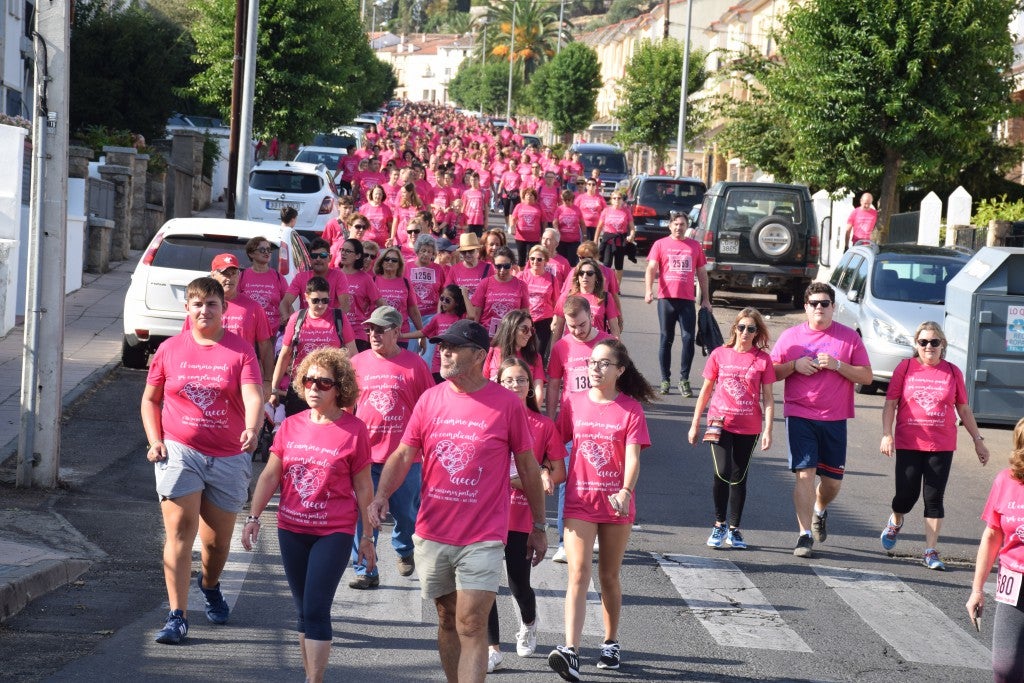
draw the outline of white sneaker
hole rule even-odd
[[[500,668],[503,660],[503,656],[502,652],[491,649],[489,649],[488,654],[487,673],[491,673]]]
[[[551,561],[558,563],[567,564],[567,558],[564,546],[560,545],[553,556]]]
[[[518,657],[527,657],[534,654],[536,649],[537,639],[538,620],[536,617],[534,621],[531,625],[522,624],[516,636],[516,649]]]

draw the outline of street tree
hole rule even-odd
[[[510,49],[513,53],[512,61],[527,83],[538,68],[556,54],[559,34],[558,15],[559,5],[546,0],[496,0],[490,5],[488,27],[488,52],[490,56],[508,61]],[[513,11],[515,28],[514,41],[512,37]]]
[[[366,105],[365,96],[372,93],[374,107],[391,95],[376,92],[376,85],[369,80],[380,73],[375,68],[367,68],[369,47],[359,19],[359,7],[354,0],[262,0],[260,4],[253,124],[255,136],[265,139],[275,137],[291,142],[308,140],[318,131],[349,121]],[[235,4],[233,0],[195,0],[198,18],[192,32],[197,45],[196,62],[204,68],[192,80],[190,89],[200,100],[218,107],[226,118],[230,111]]]
[[[534,75],[530,85],[528,99],[534,112],[541,118],[551,122],[555,134],[563,137],[563,142],[568,145],[574,132],[585,130],[592,122],[596,113],[597,93],[601,86],[600,65],[595,51],[587,45],[575,42],[567,44],[554,59],[541,67]]]
[[[777,59],[758,59],[749,54],[737,61],[735,74],[750,77],[757,90],[748,104],[727,103],[724,111],[733,118],[720,135],[721,143],[746,162],[775,172],[780,179],[795,179],[826,188],[874,188],[880,216],[875,238],[886,240],[889,216],[897,210],[899,189],[910,183],[921,185],[951,183],[968,168],[976,169],[978,162],[1006,159],[1005,146],[993,138],[992,127],[1013,116],[1013,41],[1008,29],[1009,17],[1021,8],[1020,0],[914,0],[817,0],[792,8],[781,21]]]
[[[667,146],[677,136],[681,81],[684,57],[682,43],[673,39],[654,41],[644,40],[626,67],[625,71],[617,86],[620,104],[615,113],[621,126],[616,138],[622,143],[648,145],[653,149],[657,166],[663,165]],[[706,54],[700,50],[691,50],[687,80],[688,102],[685,126],[687,138],[692,139],[703,131],[706,121],[706,111],[692,104],[692,95],[703,87],[708,76],[704,67]]]
[[[461,107],[478,110],[492,114],[505,111],[507,103],[508,85],[508,62],[489,61],[482,65],[476,61],[464,60],[457,71],[456,75],[448,84],[448,96]],[[514,101],[518,101],[519,95],[522,89],[522,77],[517,72],[513,72],[512,92]]]

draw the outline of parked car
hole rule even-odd
[[[889,381],[896,366],[904,359],[913,355],[914,333],[920,323],[927,321],[942,322],[945,316],[946,283],[971,259],[969,255],[953,249],[909,244],[892,244],[882,245],[866,242],[850,248],[843,256],[829,280],[836,292],[836,308],[834,320],[857,330],[863,340],[870,359],[874,380],[870,385],[857,385],[860,393],[873,393],[880,385]]]
[[[327,147],[345,149],[350,145],[354,146],[358,149],[362,147],[363,142],[365,135],[365,130],[359,126],[341,126],[328,133],[319,133],[315,135],[312,144],[314,146]]]
[[[630,173],[625,154],[621,149],[613,145],[592,143],[577,143],[572,146],[571,151],[580,154],[580,160],[584,168],[584,175],[589,177],[594,168],[600,169],[600,193],[607,198],[615,190],[626,186]]]
[[[769,183],[723,181],[713,185],[703,199],[694,237],[702,242],[708,263],[709,295],[721,290],[774,293],[780,303],[793,303],[795,309],[801,307],[805,288],[818,274],[819,241],[813,207],[809,190],[806,186]]]
[[[540,136],[529,134],[522,134],[521,136],[523,140],[523,149],[528,149],[535,146],[538,150],[544,146]]]
[[[251,263],[243,248],[251,237],[262,236],[269,240],[272,250],[270,264],[289,281],[298,273],[310,269],[310,258],[302,240],[296,231],[283,225],[219,218],[175,218],[164,224],[151,241],[135,269],[124,300],[122,362],[125,367],[141,369],[146,367],[148,356],[153,353],[163,340],[180,332],[185,318],[185,293],[188,283],[198,277],[208,275],[213,257],[222,253],[235,253],[243,269]]]
[[[296,227],[303,236],[309,239],[319,236],[328,222],[338,216],[337,201],[338,191],[332,179],[334,168],[328,169],[325,165],[321,165],[292,161],[261,161],[256,164],[249,176],[248,212],[250,220],[268,223],[280,223],[280,209],[290,205],[298,211]]]
[[[655,240],[669,235],[669,223],[673,212],[688,216],[695,206],[700,204],[707,190],[706,185],[697,178],[677,178],[669,176],[639,175],[631,179],[627,193],[626,202],[631,209],[636,227],[636,240],[639,248],[643,251],[648,250]]]
[[[330,173],[337,169],[340,158],[347,155],[346,149],[333,147],[326,146],[302,146],[298,151],[293,161],[299,162],[317,164],[323,164]]]

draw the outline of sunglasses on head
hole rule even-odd
[[[740,333],[749,333],[753,334],[757,332],[757,325],[746,325],[738,324],[735,329]]]
[[[941,340],[936,338],[930,339],[920,339],[920,338],[916,340],[918,345],[922,347],[922,348],[930,346],[934,348],[937,348],[941,346],[942,342]]]
[[[829,308],[832,304],[831,300],[825,299],[827,300],[809,300],[806,302],[808,306],[815,307],[820,307],[825,309]]]
[[[311,258],[316,259],[325,259],[329,258],[329,252],[316,252],[314,253],[310,253]]]
[[[302,379],[302,385],[307,389],[312,389],[314,384],[319,391],[326,391],[336,386],[337,383],[335,379],[326,377],[316,377],[304,376]]]

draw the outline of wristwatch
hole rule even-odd
[[[546,532],[547,528],[546,523],[541,523],[533,522],[533,530],[537,531]]]

